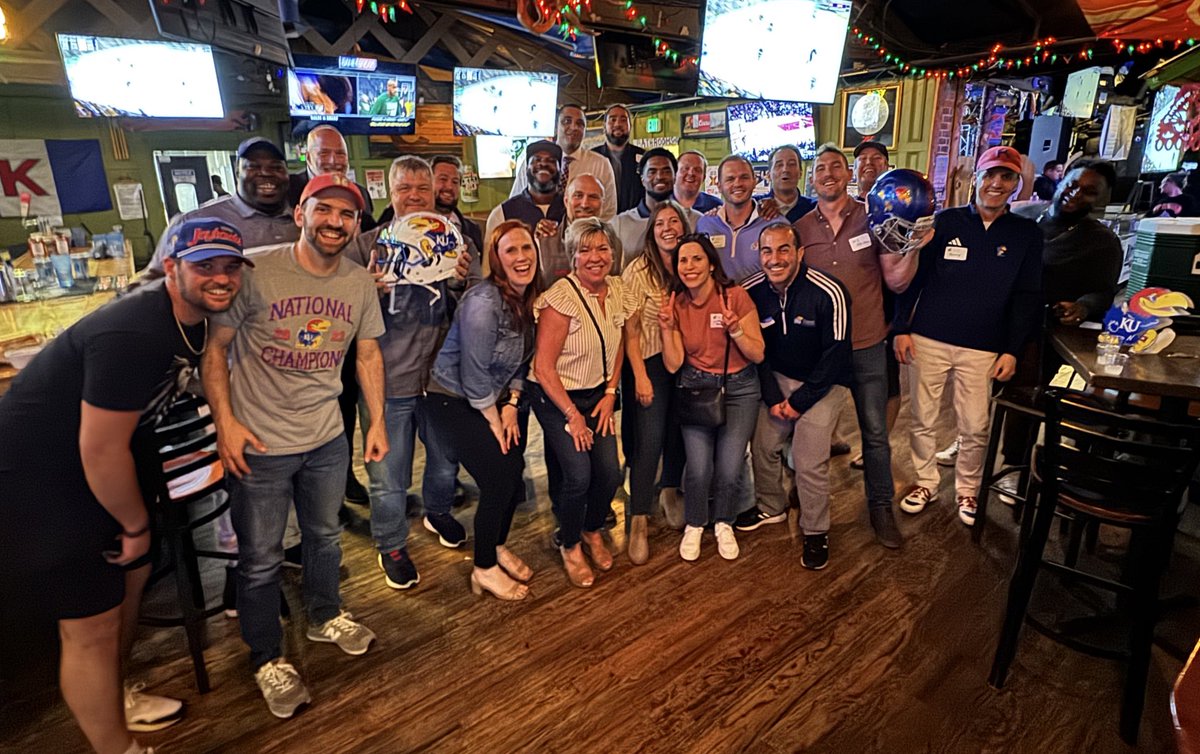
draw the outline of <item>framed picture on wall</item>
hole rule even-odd
[[[842,149],[852,149],[863,141],[877,141],[889,148],[895,147],[899,108],[899,84],[846,91],[842,99]]]
[[[703,138],[708,137],[724,137],[728,135],[728,130],[726,117],[727,113],[725,109],[711,111],[686,113],[681,115],[681,137]]]

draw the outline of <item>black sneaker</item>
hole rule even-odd
[[[827,533],[811,535],[804,535],[802,562],[803,567],[812,570],[822,570],[828,565],[828,537]]]
[[[764,511],[759,506],[755,506],[738,515],[735,521],[735,528],[739,531],[752,531],[764,525],[781,523],[786,521],[786,511],[778,514],[770,514]]]
[[[441,514],[431,514],[424,516],[424,527],[429,531],[437,534],[441,545],[450,548],[457,548],[465,542],[467,537],[464,527],[449,513]]]
[[[378,563],[385,576],[385,581],[389,587],[400,590],[411,588],[419,583],[420,578],[416,568],[409,557],[406,549],[399,549],[386,553],[378,553]]]
[[[368,506],[370,502],[367,490],[351,472],[347,477],[346,481],[344,497],[347,502],[358,505]]]
[[[283,568],[301,569],[303,567],[302,548],[302,544],[297,544],[284,550],[284,555]]]

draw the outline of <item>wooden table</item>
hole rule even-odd
[[[1074,370],[1092,387],[1127,393],[1139,393],[1164,397],[1164,409],[1169,398],[1176,404],[1200,400],[1200,335],[1179,335],[1163,353],[1131,356],[1121,375],[1107,375],[1096,363],[1097,330],[1058,326],[1051,332],[1050,341],[1053,347]],[[1192,354],[1198,358],[1168,358],[1171,353]]]

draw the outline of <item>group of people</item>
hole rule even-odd
[[[941,212],[916,253],[888,254],[871,233],[863,203],[848,193],[852,179],[862,196],[890,164],[886,146],[864,141],[850,157],[829,143],[811,164],[813,199],[799,192],[803,168],[798,148],[783,145],[770,154],[770,194],[756,198],[753,165],[733,154],[718,164],[720,199],[703,192],[705,156],[630,145],[629,109],[616,105],[604,115],[606,145],[592,152],[579,149],[586,121],[582,108],[559,108],[556,139],[528,145],[512,196],[493,211],[482,234],[457,208],[460,165],[454,157],[399,157],[388,171],[391,216],[436,212],[460,228],[466,241],[451,277],[426,287],[389,285],[375,265],[378,235],[365,191],[347,178],[346,142],[328,125],[310,134],[307,172],[289,177],[282,152],[267,139],[250,139],[238,149],[236,192],[173,220],[140,286],[53,340],[0,401],[0,482],[22,527],[5,527],[0,556],[6,594],[34,582],[60,622],[63,694],[92,745],[100,752],[142,751],[126,729],[154,729],[178,719],[179,702],[127,689],[122,717],[121,647],[127,651],[150,550],[150,519],[138,483],[155,461],[145,449],[149,431],[198,365],[224,464],[237,543],[236,608],[255,678],[271,713],[286,718],[311,697],[283,648],[279,581],[289,548],[300,550],[309,638],[361,656],[376,637],[340,601],[340,508],[353,491],[351,458],[357,409],[378,567],[388,587],[407,590],[421,579],[408,551],[408,495],[416,436],[425,445],[424,525],[445,547],[461,547],[468,533],[451,511],[460,464],[479,488],[470,589],[506,600],[524,600],[533,571],[507,544],[515,508],[526,496],[524,453],[531,412],[541,425],[556,540],[569,583],[584,589],[615,565],[608,538],[614,495],[628,472],[627,557],[636,566],[650,559],[649,520],[660,506],[667,526],[680,531],[679,556],[694,562],[711,525],[720,558],[739,557],[738,536],[785,520],[788,505],[798,506],[805,568],[825,569],[830,557],[830,458],[835,424],[847,398],[852,399],[861,435],[865,499],[870,526],[883,547],[900,548],[890,431],[899,412],[900,364],[910,365],[913,412],[910,446],[917,477],[899,505],[912,515],[937,502],[936,421],[950,384],[960,449],[955,464],[955,510],[965,525],[973,524],[993,381],[1043,378],[1036,347],[1045,315],[1068,325],[1099,315],[1115,293],[1121,246],[1089,213],[1105,203],[1115,177],[1105,162],[1071,166],[1046,211],[1036,221],[1007,210],[1021,171],[1020,155],[1007,146],[990,148],[978,160],[973,203]]]

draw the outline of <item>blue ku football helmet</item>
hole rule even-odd
[[[895,168],[880,176],[866,196],[868,223],[872,234],[888,252],[903,255],[915,249],[923,233],[933,225],[935,209],[935,193],[932,184],[920,173],[911,169]]]

